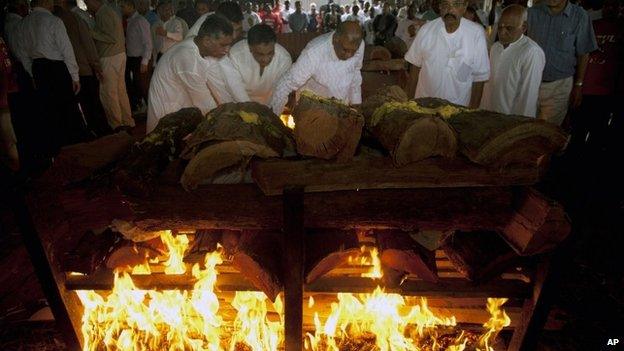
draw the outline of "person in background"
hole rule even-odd
[[[390,3],[384,3],[383,7],[382,14],[376,16],[373,21],[373,26],[375,33],[375,45],[382,45],[393,37],[397,27],[397,22],[395,16],[390,12]]]
[[[443,0],[440,4],[440,18],[427,23],[420,28],[413,43],[405,56],[405,60],[411,64],[407,93],[409,97],[436,97],[448,100],[452,103],[476,109],[480,104],[484,82],[488,80],[490,73],[490,68],[485,33],[483,27],[462,17],[468,5],[466,0]]]
[[[344,5],[342,13],[340,17],[341,22],[345,22],[347,19],[351,14],[351,7],[348,5]]]
[[[96,24],[91,33],[94,40],[102,68],[102,78],[100,82],[100,99],[105,110],[109,125],[114,130],[134,127],[135,123],[132,117],[130,105],[125,82],[126,54],[125,37],[121,19],[111,7],[103,0],[86,0],[88,10],[95,15]]]
[[[405,19],[408,17],[408,13],[409,5],[411,5],[411,3],[407,4],[408,3],[404,4],[403,0],[398,0],[397,3],[397,7],[398,9],[396,17],[399,22],[401,19]],[[411,2],[414,3],[415,1]]]
[[[248,96],[250,101],[254,101],[266,105],[270,102],[276,83],[288,70],[291,66],[292,62],[290,55],[282,46],[276,43],[276,35],[270,27],[266,25],[260,24],[251,28],[248,34],[247,40],[240,41],[232,47],[229,54],[233,76],[236,77],[236,84],[242,86]]]
[[[383,11],[383,5],[382,5],[380,0],[373,0],[373,4],[372,8],[374,9],[374,17],[378,16],[376,15],[381,15]]]
[[[337,12],[335,6],[331,5],[329,7],[329,12],[325,14],[323,21],[324,27],[324,32],[327,32],[334,31],[337,27],[340,22],[340,16]]]
[[[485,85],[480,108],[507,114],[531,117],[536,117],[538,93],[543,69],[545,65],[545,54],[538,44],[524,35],[527,27],[527,10],[519,5],[510,5],[504,9],[498,24],[499,28],[498,33],[499,40],[492,47],[490,52],[491,74],[489,81]]]
[[[291,1],[288,0],[284,1],[284,6],[281,10],[280,13],[280,17],[282,21],[282,29],[281,33],[288,33],[292,32],[292,31],[289,24],[289,16],[295,12],[290,6],[290,2]]]
[[[208,75],[209,65],[216,61],[206,60],[211,57],[218,58],[224,57],[228,53],[232,40],[233,29],[229,21],[221,16],[214,15],[208,17],[203,23],[197,35],[186,39],[166,52],[162,57],[154,72],[149,91],[149,98],[146,129],[147,133],[151,132],[156,126],[161,118],[170,113],[176,112],[183,108],[196,107],[204,114],[216,107],[217,105],[206,83],[210,80]]]
[[[275,16],[277,19],[277,29],[276,33],[282,33],[283,29],[283,19],[281,15],[282,7],[279,0],[275,0],[274,6],[272,7],[272,11]]]
[[[528,10],[528,36],[540,45],[545,52],[546,62],[539,94],[538,118],[560,126],[566,117],[569,105],[573,110],[580,106],[582,99],[582,91],[586,68],[589,60],[589,53],[597,49],[597,45],[591,21],[585,10],[567,0],[546,0]]]
[[[12,0],[7,3],[7,11],[3,31],[5,42],[11,54],[15,57],[18,45],[23,42],[19,35],[19,25],[24,17],[26,17],[30,11],[28,3],[26,0]]]
[[[362,100],[361,95],[361,88],[362,80],[361,71],[364,50],[363,33],[358,23],[352,22],[344,22],[339,24],[336,31],[322,35],[309,42],[291,68],[279,81],[274,91],[270,106],[276,115],[280,115],[283,111],[291,92],[306,89],[320,96],[337,98],[347,104],[360,104]]]
[[[87,24],[89,28],[89,30],[92,30],[95,26],[95,20],[93,16],[87,11],[84,10],[79,7],[77,1],[75,0],[71,0],[66,2],[70,6],[70,11],[74,13],[80,17]]]
[[[374,18],[374,14],[375,12],[373,8],[369,8],[368,12],[369,16],[365,21],[364,24],[364,30],[365,36],[364,40],[366,45],[374,45],[375,37],[375,31],[373,25]]]
[[[192,26],[195,22],[199,16],[195,8],[195,4],[193,0],[183,0],[178,3],[177,9],[178,8],[180,9],[174,14],[179,18],[180,18],[186,22],[187,26]],[[175,11],[176,6],[173,6]]]
[[[602,18],[592,21],[596,36],[598,48],[590,54],[585,76],[585,82],[583,86],[583,100],[578,110],[572,114],[572,132],[571,147],[580,147],[584,142],[596,150],[608,140],[607,131],[613,119],[623,116],[622,99],[624,95],[624,29],[624,20],[618,17],[618,0],[605,0],[602,12]]]
[[[359,12],[360,12],[359,6],[355,5],[352,8],[352,13],[345,18],[345,21],[353,21],[359,23],[362,27],[364,24],[364,22],[363,22]]]
[[[414,1],[407,9],[407,17],[404,19],[399,19],[397,28],[396,32],[396,36],[405,42],[407,48],[409,48],[414,40],[418,31],[426,22],[426,21],[417,18],[417,7]]]
[[[431,21],[436,19],[440,17],[439,0],[426,0],[425,3],[425,10],[422,14],[420,18],[426,21]]]
[[[310,6],[310,12],[309,14],[307,32],[308,32],[312,33],[317,31],[319,27],[319,23],[316,5],[315,3],[311,3]]]
[[[261,18],[262,22],[261,23],[265,24],[272,28],[276,33],[280,33],[280,24],[279,26],[280,21],[278,16],[273,11],[268,3],[264,3],[263,9],[259,14]]]
[[[252,6],[253,6],[251,2],[247,2],[245,6],[245,10],[243,14],[243,21],[242,25],[243,27],[242,29],[244,33],[248,32],[250,28],[257,24],[261,23],[261,19],[257,12],[256,12],[252,10]]]
[[[132,110],[139,110],[146,104],[149,85],[148,79],[149,65],[153,48],[150,25],[148,21],[141,15],[137,11],[134,4],[134,0],[123,0],[121,5],[123,14],[127,21],[126,35],[127,63],[125,73],[126,84]]]
[[[288,17],[288,21],[290,24],[290,28],[292,32],[297,33],[301,33],[305,32],[308,26],[308,15],[302,12],[301,1],[297,0],[295,3],[295,11]]]
[[[150,26],[150,27],[155,24],[158,20],[158,16],[155,11],[150,8],[150,0],[136,0],[136,8],[137,12],[147,20]]]
[[[485,27],[478,17],[477,12],[475,8],[471,6],[468,6],[466,11],[463,16],[466,19],[475,23],[476,23]]]
[[[52,0],[37,0],[32,2],[33,10],[20,24],[24,42],[20,47],[17,54],[26,69],[33,78],[36,92],[41,100],[46,115],[45,124],[37,127],[45,129],[51,138],[42,142],[47,144],[51,157],[55,156],[62,146],[85,141],[90,139],[77,103],[76,95],[80,91],[79,68],[66,30],[62,20],[52,14],[53,5]]]
[[[153,58],[155,64],[165,52],[169,50],[174,45],[182,41],[186,36],[188,31],[188,27],[185,21],[174,15],[173,6],[169,1],[161,1],[157,8],[159,19],[152,27],[152,35],[155,54]]]
[[[220,14],[228,19],[233,27],[234,31],[233,37],[235,42],[242,39],[243,31],[243,15],[242,11],[240,7],[237,2],[231,1],[225,1],[220,4],[214,13]],[[201,16],[196,22],[189,30],[187,36],[195,36],[198,32],[205,19],[212,13],[208,13]]]
[[[102,77],[102,70],[99,58],[95,44],[90,34],[88,25],[83,21],[81,17],[71,10],[73,5],[71,1],[65,0],[57,0],[55,5],[54,14],[62,20],[65,27],[74,52],[79,71],[79,79],[81,87],[80,91],[77,96],[83,115],[87,123],[88,129],[95,135],[99,137],[112,133],[112,131],[107,122],[103,108],[99,98],[99,81]]]
[[[9,109],[8,96],[11,93],[17,91],[17,84],[14,79],[12,68],[12,61],[7,47],[3,39],[0,36],[0,162],[8,167],[11,171],[16,172],[20,169],[20,162],[17,145],[17,140],[11,119],[11,114]]]

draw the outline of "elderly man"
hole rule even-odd
[[[157,8],[159,19],[152,27],[152,31],[154,47],[154,61],[156,61],[175,44],[182,41],[188,32],[188,27],[185,21],[174,15],[173,6],[171,2],[163,1],[165,2],[160,2]]]
[[[536,116],[538,93],[545,61],[544,53],[537,43],[522,34],[526,31],[527,10],[519,5],[512,5],[505,8],[498,23],[498,33],[499,41],[492,46],[490,54],[491,70],[490,80],[485,84],[481,108],[507,114],[511,114],[532,117]]]
[[[229,84],[243,90],[249,96],[249,100],[267,105],[271,99],[276,82],[287,72],[292,63],[290,55],[282,46],[276,43],[276,35],[269,25],[260,24],[252,27],[249,31],[247,40],[240,41],[233,46],[229,54],[230,59],[227,65],[233,69],[232,74],[226,74],[227,78],[234,78]]]
[[[582,97],[582,89],[585,73],[589,58],[589,53],[597,49],[597,45],[591,21],[585,10],[567,0],[546,0],[528,10],[528,36],[537,42],[545,52],[546,62],[542,78],[538,102],[538,117],[554,124],[561,125],[567,114],[568,104],[575,108],[580,105]]]
[[[287,102],[289,94],[302,88],[310,90],[320,96],[337,98],[349,104],[361,104],[361,88],[362,78],[360,70],[362,66],[364,47],[362,30],[358,22],[344,22],[339,24],[335,32],[331,32],[320,36],[311,41],[305,48],[293,66],[279,82],[276,87],[271,101],[270,106],[277,115],[281,114]]]
[[[207,72],[211,63],[204,58],[211,57],[221,58],[226,55],[232,42],[233,29],[229,21],[217,15],[207,17],[196,36],[187,39],[172,48],[163,55],[153,74],[149,92],[148,112],[146,129],[147,133],[151,132],[156,126],[161,118],[168,114],[187,107],[197,107],[204,114],[217,106],[206,83],[209,79]]]
[[[95,15],[96,24],[91,32],[100,58],[103,78],[100,82],[100,98],[109,123],[112,129],[134,127],[135,123],[132,117],[129,100],[126,89],[125,78],[126,57],[125,46],[125,37],[121,18],[105,0],[86,0],[87,9]]]
[[[484,82],[488,80],[490,71],[486,40],[483,27],[462,17],[467,7],[467,0],[442,0],[440,4],[440,13],[441,17],[423,25],[418,32],[414,41],[405,56],[405,60],[411,64],[410,75],[408,83],[408,96],[423,97],[436,97],[445,99],[456,104],[477,108],[481,99]]]

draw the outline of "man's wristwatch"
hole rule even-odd
[[[575,82],[574,85],[579,87],[583,86],[583,82],[582,81],[580,82]]]

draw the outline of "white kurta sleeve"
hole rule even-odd
[[[58,47],[62,54],[64,63],[65,63],[73,81],[79,81],[79,68],[75,58],[74,51],[66,31],[66,29],[61,19],[56,17],[55,19],[52,30],[54,31],[54,35],[57,47]]]
[[[545,55],[542,49],[538,47],[533,47],[526,55],[526,59],[521,62],[523,62],[521,70],[521,80],[518,85],[518,94],[515,98],[513,108],[511,112],[514,114],[531,117],[536,117],[537,103],[539,92],[539,88],[541,83],[543,70],[545,65]]]
[[[309,53],[304,52],[291,67],[290,69],[276,85],[271,101],[269,105],[271,107],[275,114],[280,115],[283,111],[288,99],[289,94],[293,91],[297,90],[303,86],[312,76],[315,70],[316,64],[315,60],[312,59]]]
[[[490,75],[490,65],[487,44],[486,38],[484,30],[481,30],[476,38],[474,45],[475,58],[474,65],[472,74],[474,82],[483,82],[488,80]]]
[[[226,56],[218,62],[223,73],[223,74],[227,88],[235,102],[244,102],[251,101],[248,94],[246,90],[245,84],[239,71],[235,67],[233,63],[228,56]]]
[[[421,30],[416,34],[416,36],[410,47],[404,57],[405,60],[411,64],[418,67],[422,67],[424,60],[424,53],[422,49],[422,42],[426,32],[427,31]]]
[[[216,107],[217,105],[207,85],[207,78],[204,74],[199,74],[198,66],[193,62],[193,58],[186,58],[179,61],[175,70],[175,71],[185,87],[186,87],[186,91],[193,105],[201,110],[202,114],[205,114]]]
[[[150,27],[149,22],[146,20],[139,22],[139,26],[141,33],[141,37],[143,48],[141,56],[142,58],[141,65],[148,65],[149,61],[152,56],[153,44]]]
[[[361,92],[362,80],[362,76],[361,72],[363,61],[364,43],[362,43],[356,54],[355,58],[357,63],[355,67],[354,78],[353,76],[350,92],[350,99],[349,104],[361,104],[362,102]]]
[[[172,24],[172,31],[167,30],[167,38],[168,38],[176,42],[181,42],[184,38],[184,33],[182,25],[183,24],[179,21],[174,21]]]

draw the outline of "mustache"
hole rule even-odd
[[[443,19],[447,19],[451,18],[457,20],[457,17],[453,14],[447,13],[449,14],[446,14],[443,18]]]

